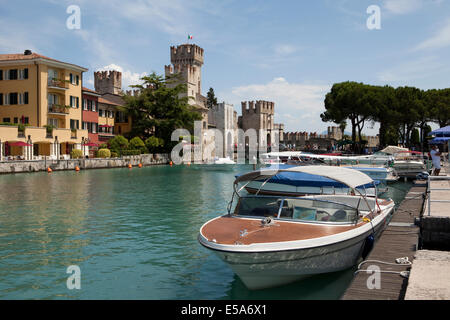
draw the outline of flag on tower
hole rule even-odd
[[[193,36],[192,35],[188,35],[188,40],[194,39],[193,38]]]

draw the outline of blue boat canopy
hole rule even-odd
[[[279,166],[274,166],[268,167],[252,173],[244,173],[235,176],[237,180],[246,180],[244,176],[254,177],[253,181],[265,182],[268,178],[268,182],[294,186],[298,187],[302,186],[315,187],[325,187],[346,188],[348,185],[339,181],[317,174],[313,174],[304,172],[290,171],[288,170],[297,166],[287,165],[281,165]],[[373,181],[365,175],[371,182],[362,184],[357,186],[359,188],[373,188],[374,184],[379,184],[379,181]],[[273,175],[265,175],[265,173],[273,172]],[[330,167],[321,167],[325,169]],[[347,169],[352,171],[355,169]],[[260,176],[256,175],[260,172]]]

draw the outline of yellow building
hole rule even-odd
[[[84,141],[88,139],[88,130],[82,130],[82,75],[87,69],[76,65],[49,58],[27,50],[22,54],[0,54],[0,160],[4,157],[20,157],[28,160],[46,156],[54,158],[66,157],[73,148],[87,150],[83,145]]]

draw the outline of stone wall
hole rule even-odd
[[[46,171],[49,166],[53,171],[68,170],[74,170],[77,165],[81,170],[86,169],[112,168],[121,167],[126,167],[130,164],[136,167],[140,162],[144,166],[168,164],[170,160],[168,154],[143,154],[145,155],[129,156],[125,156],[122,158],[118,158],[100,159],[102,158],[85,159],[55,160],[18,161],[12,161],[0,162],[0,174]]]

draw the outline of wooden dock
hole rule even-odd
[[[426,190],[426,184],[421,182],[416,182],[409,191],[394,214],[389,224],[383,232],[378,240],[375,244],[373,249],[365,260],[376,260],[385,262],[394,263],[396,258],[408,257],[409,261],[413,261],[414,255],[418,248],[420,228],[414,224],[415,218],[419,218],[423,209],[424,201],[423,195]],[[400,275],[391,273],[380,273],[380,287],[369,289],[368,283],[369,277],[373,277],[373,273],[362,271],[356,274],[351,284],[341,298],[343,300],[403,300],[405,296],[408,280]],[[374,262],[370,262],[361,266],[361,269],[366,269],[373,264],[378,267],[383,271],[410,271],[411,265],[390,265]]]

